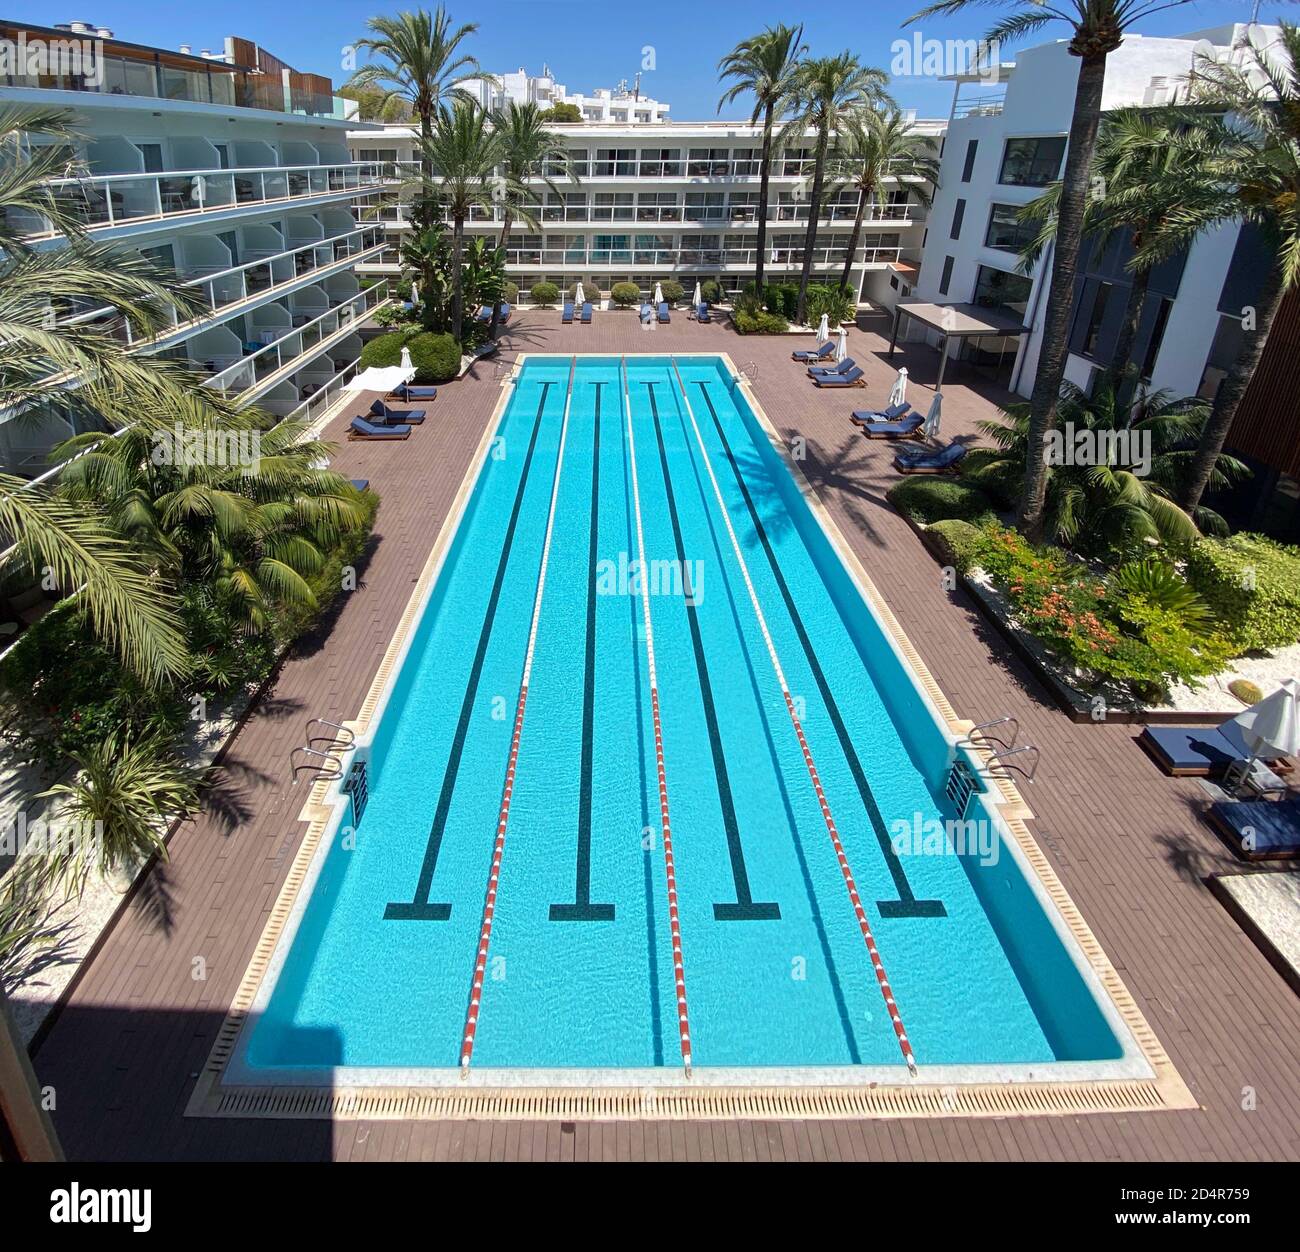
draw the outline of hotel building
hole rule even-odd
[[[221,53],[164,50],[121,41],[108,30],[79,23],[53,29],[0,21],[0,38],[12,49],[73,44],[88,51],[83,61],[50,65],[10,58],[0,80],[0,103],[66,108],[79,137],[62,188],[92,239],[112,241],[174,269],[200,300],[200,311],[152,341],[136,343],[123,320],[87,301],[68,317],[101,322],[134,351],[175,357],[205,376],[206,385],[281,417],[315,416],[335,396],[360,355],[359,327],[386,298],[381,288],[362,289],[356,267],[379,259],[385,248],[384,231],[364,216],[384,189],[379,169],[352,159],[341,105],[326,78],[299,73],[246,39],[230,38]],[[36,413],[0,412],[0,470],[33,478],[47,469],[50,448],[73,433],[78,419],[53,404]],[[11,224],[36,248],[58,248],[63,241],[43,218],[28,216]]]

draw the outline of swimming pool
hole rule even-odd
[[[951,732],[772,441],[747,390],[724,357],[524,357],[449,547],[349,763],[352,788],[330,787],[333,810],[242,1019],[228,1069],[237,1083],[451,1082],[466,1071],[513,1082],[683,1081],[688,1065],[698,1081],[907,1080],[912,1074],[970,1081],[1151,1076],[1143,1051],[998,809],[999,793]],[[958,758],[977,776],[975,792],[959,814],[944,791]]]

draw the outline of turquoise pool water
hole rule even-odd
[[[573,382],[550,548],[472,1059],[474,1067],[681,1067],[631,480],[628,421],[618,358],[529,358],[518,376],[494,443],[371,743],[363,746],[369,797],[332,840],[274,983],[247,1038],[244,1061],[250,1072],[350,1067],[455,1068],[460,1053],[572,369]],[[942,791],[952,751],[719,357],[678,357],[659,357],[625,360],[646,556],[694,1066],[899,1066],[904,1061],[706,465],[707,454],[833,815],[918,1065],[1003,1065],[1118,1058],[1122,1045],[1014,857],[893,844],[896,833],[956,817]]]

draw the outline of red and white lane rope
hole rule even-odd
[[[547,572],[568,429],[576,358],[572,358],[552,490],[527,645],[489,876],[460,1057],[462,1071],[467,1070],[472,1059],[491,936],[497,893],[525,712]]]
[[[718,506],[745,584],[774,671],[780,685],[788,713],[800,745],[805,765],[814,789],[872,965],[905,1061],[910,1071],[916,1071],[914,1055],[849,864],[792,696],[717,479],[676,362],[672,358],[672,365]]]
[[[632,419],[625,358],[621,358],[633,500],[639,564],[643,621],[647,657],[661,822],[661,832],[665,864],[669,915],[678,1016],[679,1040],[684,1067],[689,1077],[691,1069],[691,1045],[684,973],[684,965],[664,755],[662,730],[648,586],[647,568]]]

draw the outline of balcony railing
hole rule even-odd
[[[227,209],[284,203],[330,194],[379,190],[382,186],[380,163],[350,163],[342,164],[116,174],[51,180],[51,185],[66,208],[91,230],[157,220],[165,220]],[[47,219],[34,214],[26,220],[26,239],[49,238],[57,234]]]
[[[718,212],[682,206],[660,206],[652,207],[620,206],[599,216],[586,208],[544,209],[540,215],[542,222],[553,225],[561,224],[577,228],[598,229],[614,223],[625,224],[628,229],[637,225],[651,226],[666,223],[678,226],[724,229],[757,225],[757,208],[729,207]],[[925,212],[920,204],[871,206],[864,216],[863,224],[917,225],[925,221]],[[769,205],[768,225],[797,224],[807,227],[808,205]],[[818,224],[851,226],[856,216],[856,206],[835,205],[825,207]],[[379,212],[375,220],[399,229],[409,228],[411,224],[404,207],[390,205]],[[480,212],[472,215],[466,225],[501,226],[504,217]],[[441,220],[450,226],[451,219],[445,216]]]
[[[640,249],[636,248],[582,249],[571,248],[553,249],[507,249],[506,262],[508,267],[579,267],[585,265],[647,266],[660,267],[754,266],[758,250],[751,248],[698,248],[682,247],[675,249]],[[902,248],[895,247],[860,247],[855,265],[899,261]],[[812,263],[817,267],[843,266],[847,250],[842,246],[815,248]],[[802,264],[804,248],[798,247],[766,249],[770,265]]]
[[[320,345],[342,329],[350,329],[388,298],[380,286],[374,286],[362,290],[298,328],[293,329],[250,354],[230,363],[205,379],[203,385],[212,387],[226,395],[240,396]],[[193,360],[195,366],[204,364]]]

